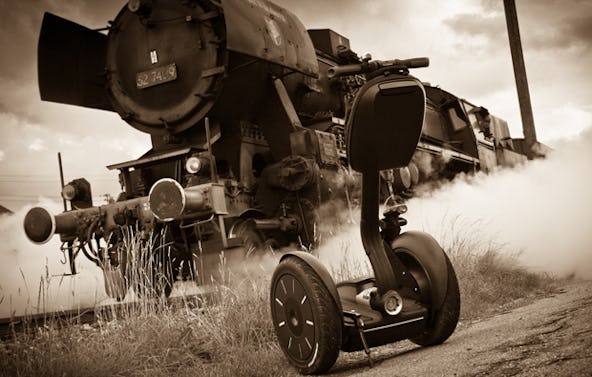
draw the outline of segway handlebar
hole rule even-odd
[[[405,59],[398,59],[382,61],[378,60],[365,62],[357,64],[345,65],[332,67],[327,70],[327,77],[332,78],[350,75],[370,73],[383,68],[391,67],[395,69],[405,69],[420,68],[429,66],[429,57],[418,57],[417,58]]]

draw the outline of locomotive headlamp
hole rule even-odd
[[[210,163],[209,159],[203,156],[192,156],[187,159],[185,165],[186,171],[190,174],[197,174],[195,173],[203,174],[207,174],[210,170]]]
[[[61,196],[66,200],[70,201],[74,199],[75,198],[77,193],[76,188],[73,184],[68,184],[63,187],[63,188],[61,192]]]
[[[64,199],[70,201],[72,205],[72,209],[76,209],[87,208],[92,207],[92,196],[90,183],[84,178],[80,178],[72,181],[67,184],[62,188],[61,195]]]
[[[127,6],[129,11],[136,14],[145,15],[149,13],[150,13],[150,8],[149,1],[145,0],[129,0]]]
[[[197,157],[194,156],[187,159],[185,166],[187,172],[191,174],[194,174],[198,172],[203,168],[203,164],[201,160]]]

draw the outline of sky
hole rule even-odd
[[[117,174],[106,170],[106,165],[138,158],[151,147],[149,137],[129,126],[114,113],[40,101],[37,85],[36,47],[43,12],[48,11],[91,28],[104,27],[123,5],[123,1],[37,0],[2,0],[0,6],[0,204],[16,212],[16,216],[0,216],[0,309],[9,309],[31,299],[25,291],[37,292],[45,274],[54,275],[53,284],[66,286],[66,294],[71,300],[87,290],[87,297],[105,297],[98,287],[102,284],[97,267],[85,265],[77,279],[88,280],[73,287],[75,279],[59,278],[68,269],[60,264],[57,239],[42,247],[29,244],[22,233],[22,219],[27,207],[40,202],[47,203],[57,213],[60,188],[56,153],[62,153],[66,181],[83,176],[92,183],[94,197],[118,193]],[[513,231],[517,247],[532,251],[536,247],[572,250],[589,249],[592,241],[581,225],[588,220],[580,216],[570,216],[573,221],[561,224],[545,224],[547,214],[586,214],[592,211],[592,202],[586,190],[592,183],[588,160],[592,158],[592,92],[589,88],[592,74],[592,2],[587,0],[517,0],[517,9],[535,123],[540,141],[564,150],[546,164],[538,162],[527,168],[491,178],[481,177],[467,186],[462,183],[435,195],[431,199],[413,203],[414,215],[438,223],[452,207],[466,215],[482,216],[484,208],[491,210],[495,227],[503,234]],[[419,79],[441,87],[509,121],[513,137],[522,137],[521,123],[502,4],[502,0],[276,0],[280,4],[295,13],[308,29],[330,28],[350,39],[351,49],[360,55],[370,52],[375,59],[408,58],[422,56],[430,57],[430,66],[413,72]],[[590,253],[586,250],[567,260],[585,266],[592,264]],[[527,234],[521,231],[532,216],[540,219]],[[552,198],[567,187],[574,188],[562,198]],[[3,299],[2,292],[10,292],[14,305]],[[542,242],[552,235],[555,242]],[[33,280],[26,283],[24,276],[31,276]],[[570,242],[557,245],[567,238]]]

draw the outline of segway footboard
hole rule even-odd
[[[369,299],[375,287],[375,278],[361,278],[340,283],[337,286],[343,309],[344,320],[343,322],[341,350],[347,352],[365,350],[368,354],[369,348],[387,344],[414,337],[426,331],[429,317],[429,312],[425,305],[419,302],[416,297],[411,298],[399,295],[398,300],[399,313],[392,315],[373,309],[369,303]]]

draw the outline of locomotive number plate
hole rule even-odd
[[[164,83],[176,80],[177,78],[177,69],[175,63],[172,63],[165,66],[159,67],[143,72],[137,73],[136,78],[137,89],[143,89],[154,86]]]

